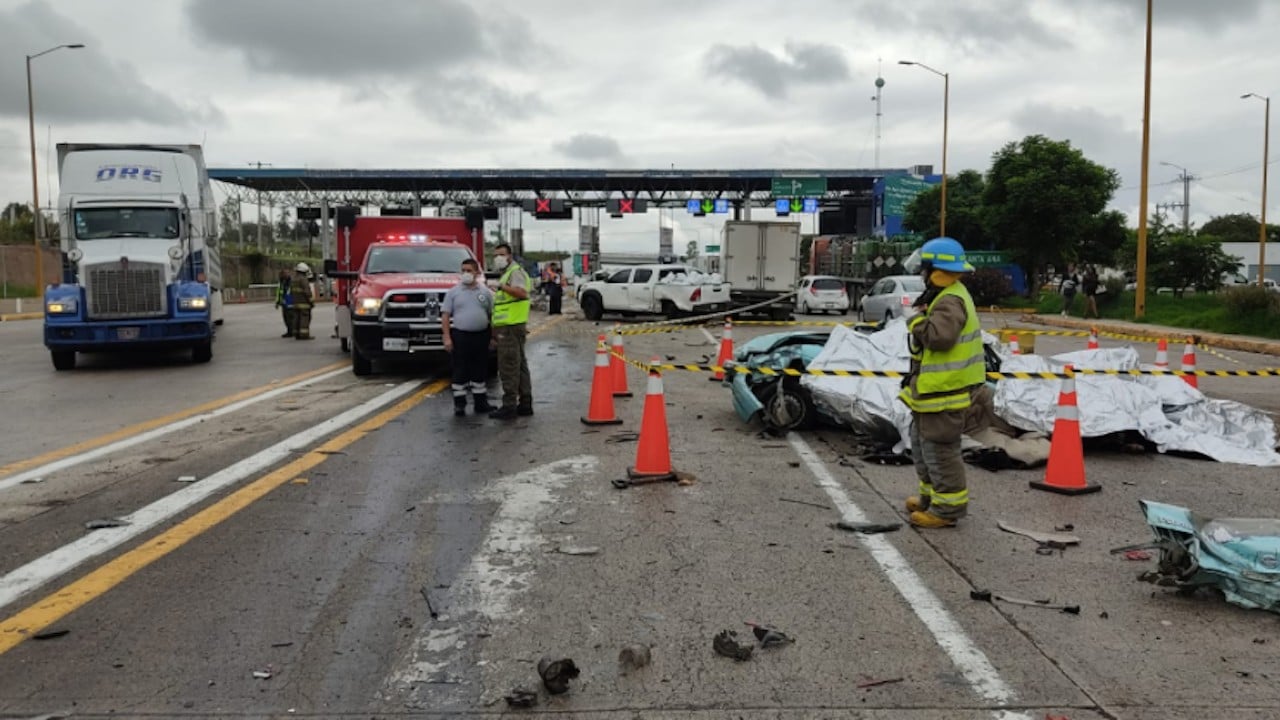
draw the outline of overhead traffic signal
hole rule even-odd
[[[561,219],[572,219],[572,210],[562,198],[534,198],[523,200],[523,209],[532,214],[538,219],[546,219],[550,220]]]
[[[606,200],[606,211],[611,215],[616,217],[621,215],[647,212],[647,199],[641,198],[624,198],[610,198]]]

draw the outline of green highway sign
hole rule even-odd
[[[884,215],[899,217],[905,215],[906,209],[918,194],[931,186],[931,184],[911,176],[899,175],[886,177],[885,184]]]
[[[772,195],[776,197],[821,196],[827,192],[827,182],[825,177],[773,177],[772,182]]]
[[[716,244],[717,245],[705,245],[703,250],[707,253],[720,253],[720,245]]]
[[[966,258],[970,264],[978,268],[985,267],[993,267],[1007,264],[1007,259],[1002,251],[979,251],[971,250],[966,252]]]

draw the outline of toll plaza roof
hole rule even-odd
[[[681,193],[731,194],[739,197],[772,192],[775,180],[810,181],[802,194],[830,196],[867,192],[879,177],[910,174],[909,169],[669,169],[627,170],[609,169],[356,169],[210,168],[210,178],[256,192],[327,194],[380,192],[431,195],[482,195],[511,197],[563,193],[616,193],[628,195],[647,194],[655,200]],[[810,191],[819,187],[825,189],[820,193]]]

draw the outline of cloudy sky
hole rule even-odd
[[[210,165],[334,168],[607,167],[634,168],[873,167],[875,158],[873,84],[883,58],[884,92],[881,167],[940,164],[942,79],[896,60],[913,59],[951,73],[950,170],[987,168],[993,150],[1033,132],[1069,141],[1123,177],[1114,206],[1133,216],[1138,204],[1145,2],[1138,0],[820,0],[800,4],[757,0],[602,2],[563,0],[0,0],[0,196],[0,203],[31,200],[24,56],[63,43],[86,43],[87,49],[56,52],[33,61],[42,198],[57,179],[45,177],[48,141],[204,142]],[[1192,220],[1230,212],[1258,212],[1264,106],[1241,93],[1280,94],[1279,1],[1156,0],[1151,171],[1152,203],[1182,200],[1175,162],[1201,178],[1192,184]],[[624,250],[656,247],[657,212],[643,218],[604,221],[602,236]],[[528,245],[574,243],[571,223],[525,222]],[[677,239],[712,240],[714,224],[676,211]]]

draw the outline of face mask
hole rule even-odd
[[[497,255],[494,259],[494,264],[497,269],[504,269],[508,266],[510,261],[507,255]]]
[[[462,282],[467,285],[471,285],[474,284],[476,279],[474,273],[470,272],[462,272],[460,277]]]

